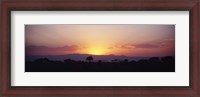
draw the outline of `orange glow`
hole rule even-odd
[[[89,48],[88,48],[87,52],[89,53],[87,54],[98,55],[102,55],[106,54],[106,49],[105,49],[101,47],[91,47]]]

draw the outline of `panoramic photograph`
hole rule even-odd
[[[25,72],[175,72],[175,25],[161,24],[32,24],[28,25],[25,25]]]

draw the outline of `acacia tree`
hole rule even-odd
[[[86,60],[88,60],[90,63],[93,59],[93,57],[91,56],[87,57]]]

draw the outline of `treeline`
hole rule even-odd
[[[148,59],[142,59],[138,61],[130,60],[130,61],[126,59],[122,60],[115,59],[110,62],[105,62],[101,60],[96,61],[94,62],[92,56],[88,56],[85,61],[77,61],[69,59],[67,59],[63,61],[53,61],[46,58],[41,58],[34,61],[26,61],[25,64],[25,71],[28,72],[175,72],[175,61],[174,57],[170,56],[163,57],[161,58],[157,57],[153,57]]]

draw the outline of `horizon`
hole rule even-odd
[[[99,55],[83,54],[67,54],[63,55],[29,55],[25,57],[26,59],[24,60],[28,61],[32,61],[43,58],[46,58],[53,61],[65,61],[63,60],[68,59],[78,61],[85,61],[86,58],[90,56],[92,56],[94,60],[95,61],[99,61],[99,60],[103,61],[107,61],[108,62],[116,59],[120,60],[124,60],[126,59],[130,61],[137,61],[150,58],[156,57],[160,58],[165,57],[168,55],[164,56],[133,56],[117,55],[112,55],[114,54],[106,55]],[[175,56],[170,56],[173,57],[175,58]]]
[[[168,56],[172,56],[174,55],[169,55],[155,56],[135,56],[125,55],[121,55],[109,54],[97,55],[93,54],[89,54],[85,53],[86,54],[76,53],[69,53],[71,54],[66,54],[52,55],[24,55],[27,56],[58,56],[71,55],[82,55],[95,56],[120,56],[133,57],[161,57]]]

